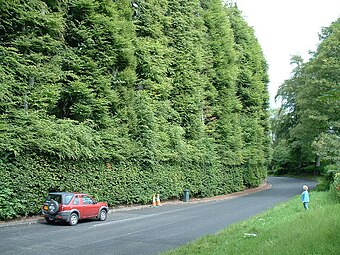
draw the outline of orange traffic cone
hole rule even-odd
[[[161,206],[160,196],[161,195],[157,194],[156,206]]]
[[[156,205],[156,199],[155,194],[153,194],[152,203],[152,207],[155,207]]]

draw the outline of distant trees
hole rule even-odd
[[[278,114],[274,120],[275,147],[274,152],[275,167],[296,169],[297,171],[301,171],[302,167],[311,164],[316,164],[321,159],[322,165],[332,164],[339,165],[340,146],[339,142],[340,112],[340,99],[339,89],[340,75],[339,71],[340,61],[340,46],[339,42],[340,30],[340,18],[332,23],[330,27],[324,28],[320,36],[320,43],[317,49],[307,63],[304,64],[300,56],[294,56],[291,63],[295,65],[291,78],[285,81],[281,86],[277,95],[282,101],[282,106]],[[278,152],[283,150],[283,146],[285,150],[284,154]],[[281,156],[281,160],[277,159]]]
[[[125,0],[114,1],[84,0],[45,1],[41,0],[13,1],[0,0],[0,180],[5,196],[0,198],[12,197],[14,202],[11,212],[0,211],[0,219],[36,212],[41,199],[48,190],[85,191],[108,201],[111,205],[121,203],[147,203],[152,193],[159,192],[163,199],[180,196],[184,189],[190,189],[193,196],[208,196],[242,190],[246,187],[256,186],[264,180],[269,159],[267,68],[263,55],[252,28],[248,26],[237,7],[231,4],[225,5],[219,0],[159,0],[155,1]]]

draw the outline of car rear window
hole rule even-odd
[[[49,194],[47,198],[46,197],[46,202],[50,202],[48,201],[53,200],[59,203],[63,202],[62,201],[62,195],[60,194]]]
[[[62,203],[62,195],[60,194],[49,194],[46,199],[46,202],[50,202],[48,201],[53,200],[59,203],[59,204],[69,204],[73,197],[73,194],[66,194],[64,197],[64,201],[65,199],[64,203]]]

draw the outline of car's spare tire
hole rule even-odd
[[[48,209],[48,213],[52,215],[57,214],[59,209],[59,205],[57,201],[51,200],[49,203]]]

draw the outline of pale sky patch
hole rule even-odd
[[[270,81],[269,85],[270,101],[271,107],[278,107],[278,104],[274,102],[274,98],[277,92],[278,87],[287,79],[289,79],[293,66],[290,65],[290,60],[293,55],[301,55],[306,62],[310,58],[309,51],[316,51],[319,40],[318,34],[321,33],[322,27],[327,27],[340,16],[340,0],[324,0],[322,1],[312,0],[233,0],[238,6],[249,25],[254,28],[256,37],[257,37],[264,53],[266,59],[269,65],[269,75]]]

